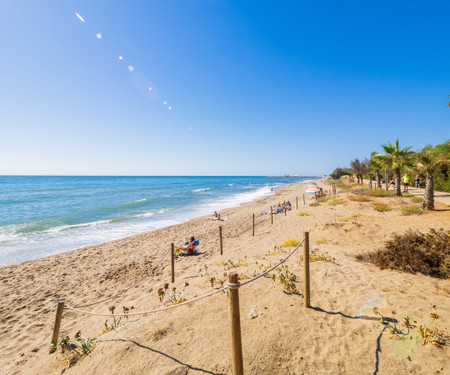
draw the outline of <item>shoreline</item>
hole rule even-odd
[[[270,255],[286,238],[301,238],[305,230],[310,232],[312,250],[317,248],[335,258],[335,262],[311,262],[311,309],[304,309],[302,296],[285,294],[280,285],[267,278],[262,278],[242,289],[241,312],[246,373],[262,373],[285,374],[288,369],[294,373],[326,373],[331,370],[351,374],[373,371],[375,350],[379,331],[374,320],[346,319],[370,313],[370,301],[377,301],[379,309],[388,315],[393,308],[420,321],[426,319],[430,303],[437,304],[441,315],[440,324],[449,327],[450,319],[444,312],[450,310],[448,281],[378,269],[372,265],[355,261],[354,254],[373,249],[393,232],[440,226],[445,216],[445,210],[414,217],[403,217],[395,210],[382,214],[361,203],[348,201],[337,207],[326,204],[310,206],[313,201],[309,196],[304,206],[300,196],[308,184],[294,183],[282,187],[272,195],[221,212],[231,218],[224,222],[210,222],[203,216],[178,224],[104,243],[0,268],[0,284],[2,328],[0,342],[0,367],[4,374],[62,373],[60,365],[64,356],[59,352],[49,356],[48,351],[57,300],[63,297],[70,306],[85,305],[113,296],[139,281],[143,281],[112,300],[87,307],[89,311],[107,313],[110,305],[134,307],[138,311],[157,308],[168,303],[159,301],[157,290],[170,280],[170,261],[167,256],[172,242],[177,243],[192,235],[200,239],[199,256],[178,258],[176,262],[176,280],[172,285],[183,291],[188,300],[211,291],[210,277],[221,278],[224,272],[235,272],[249,276],[260,272],[260,267],[276,263],[282,255]],[[124,320],[119,328],[100,336],[106,318],[79,314],[71,311],[64,312],[60,336],[67,335],[71,337],[79,330],[87,337],[97,337],[99,341],[93,353],[68,370],[67,375],[88,371],[92,374],[120,373],[179,374],[189,371],[185,364],[214,373],[229,374],[230,357],[228,316],[225,296],[217,295],[208,299],[160,313]],[[394,359],[391,348],[394,342],[383,337],[380,360],[386,373],[410,372],[416,374],[426,373],[426,367],[417,367],[418,362],[433,369],[435,362],[448,368],[450,360],[429,346],[416,350],[412,361]],[[258,214],[269,205],[289,199],[294,209],[286,214],[274,215],[274,224],[270,224],[270,215],[256,215],[255,237],[251,236],[251,214]],[[297,275],[298,289],[302,288],[302,268],[296,255],[289,260],[289,270]],[[219,255],[218,226],[223,225],[224,256]],[[338,220],[350,216],[356,212],[363,213],[357,224]],[[255,307],[259,314],[257,319],[248,319],[248,312]],[[197,350],[187,350],[194,341]],[[248,264],[230,269],[231,264]],[[339,192],[338,196],[345,200],[346,193]],[[296,196],[300,198],[298,211],[295,200]],[[218,337],[225,337],[223,345],[219,343]],[[298,340],[299,331],[306,341]],[[121,358],[119,367],[113,358]],[[301,211],[308,212],[306,216],[298,216]]]
[[[121,239],[141,233],[179,224],[194,218],[203,216],[210,212],[209,206],[214,207],[218,210],[236,207],[272,194],[268,191],[264,192],[262,187],[256,187],[252,190],[239,192],[214,198],[213,201],[203,201],[198,205],[192,203],[172,209],[163,209],[155,213],[140,214],[127,220],[117,221],[105,218],[90,222],[67,225],[51,228],[45,231],[32,234],[33,237],[14,240],[9,246],[3,245],[3,252],[0,267],[15,264],[48,256],[56,255],[86,247],[98,245],[103,243]],[[312,180],[306,180],[299,183],[308,183]],[[22,241],[32,241],[30,245]],[[281,188],[290,184],[284,183]]]

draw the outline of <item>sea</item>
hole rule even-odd
[[[247,202],[272,194],[271,187],[275,190],[289,183],[311,180],[311,177],[297,178],[278,177],[212,176],[80,176],[0,176],[0,265],[12,264],[76,249],[84,246],[96,244],[171,225],[228,208],[235,207]]]

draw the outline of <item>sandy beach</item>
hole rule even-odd
[[[114,305],[118,314],[127,306],[132,313],[171,305],[166,298],[161,302],[157,291],[170,281],[170,246],[193,235],[200,240],[199,256],[178,258],[175,265],[176,273],[175,287],[189,300],[213,291],[210,279],[225,280],[224,273],[235,272],[249,278],[281,260],[293,248],[279,249],[286,239],[301,239],[305,231],[310,231],[310,249],[333,258],[329,261],[311,262],[311,309],[303,307],[303,265],[299,261],[302,249],[285,263],[297,277],[298,294],[289,294],[269,276],[239,288],[240,298],[244,369],[247,374],[450,374],[450,358],[447,347],[440,349],[430,344],[422,345],[417,334],[406,340],[391,339],[371,309],[377,306],[383,315],[401,320],[402,315],[408,315],[414,324],[429,324],[431,305],[436,305],[439,328],[450,330],[450,281],[389,270],[381,270],[373,264],[359,262],[354,258],[359,253],[380,248],[391,235],[409,230],[450,229],[450,207],[438,201],[434,212],[408,216],[402,215],[400,206],[411,203],[410,198],[382,198],[394,208],[388,212],[376,212],[370,202],[355,202],[347,199],[348,193],[337,190],[337,197],[344,201],[336,207],[325,202],[313,207],[314,198],[307,194],[305,206],[301,197],[308,184],[298,183],[277,190],[274,195],[221,212],[226,221],[212,222],[203,216],[180,224],[61,254],[0,268],[0,374],[232,374],[228,299],[222,292],[194,303],[151,314],[122,318],[117,328],[103,334],[106,317],[64,310],[60,335],[73,337],[77,331],[90,338],[97,338],[93,352],[68,369],[64,369],[64,359],[69,353],[48,353],[58,299],[65,299],[67,306],[87,306],[80,309],[109,315],[109,308]],[[259,215],[268,205],[288,200],[293,204],[293,210],[276,215],[271,225],[270,215]],[[223,256],[219,252],[219,224],[223,227]],[[136,283],[133,287],[116,297],[100,303],[95,302],[114,296]],[[252,236],[252,214],[256,214],[255,237]],[[252,309],[257,310],[257,319],[248,317]]]

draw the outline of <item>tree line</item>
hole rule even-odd
[[[412,146],[401,148],[400,147],[398,138],[395,143],[388,142],[381,146],[384,152],[380,153],[374,151],[370,154],[370,158],[366,158],[362,160],[356,158],[350,162],[350,167],[342,168],[336,168],[330,176],[334,179],[338,179],[343,176],[347,175],[356,177],[358,183],[363,183],[363,178],[375,181],[376,188],[382,188],[382,182],[383,178],[387,190],[389,180],[394,179],[394,190],[396,195],[401,196],[401,173],[408,173],[419,177],[420,181],[425,181],[425,190],[424,194],[423,207],[430,210],[434,209],[434,190],[450,192],[450,140],[436,146],[428,145],[421,150],[417,151],[411,151]]]

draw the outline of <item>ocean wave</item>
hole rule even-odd
[[[235,185],[233,184],[229,184],[226,186],[232,187]]]
[[[195,189],[191,191],[191,192],[195,193],[207,191],[212,190],[209,188],[202,188],[198,189]]]

